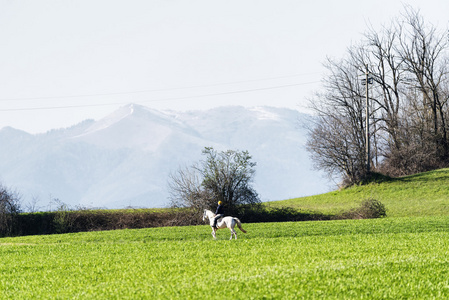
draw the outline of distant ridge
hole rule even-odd
[[[318,173],[311,170],[311,163],[304,148],[305,132],[298,125],[300,121],[305,121],[308,116],[291,109],[267,107],[246,108],[233,106],[216,108],[204,111],[177,112],[173,111],[165,112],[134,104],[129,104],[97,121],[89,120],[65,129],[52,130],[44,134],[33,135],[11,128],[0,129],[0,179],[3,184],[17,189],[23,196],[25,202],[37,197],[41,205],[46,205],[53,197],[73,206],[120,208],[129,206],[138,207],[162,207],[167,205],[167,182],[169,173],[181,166],[189,165],[201,159],[201,150],[210,145],[218,150],[248,150],[257,164],[254,186],[263,200],[278,200],[329,191],[328,182]]]

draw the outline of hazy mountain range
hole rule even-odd
[[[22,195],[23,203],[37,198],[41,206],[54,197],[71,206],[121,208],[129,206],[138,207],[162,207],[168,204],[167,176],[181,166],[188,166],[202,158],[201,152],[204,147],[211,146],[218,150],[248,150],[257,164],[254,186],[263,201],[285,199],[329,191],[330,185],[322,174],[312,170],[310,159],[304,147],[306,135],[299,123],[306,121],[308,116],[289,109],[266,107],[247,108],[241,107],[222,107],[204,111],[179,112],[154,110],[131,103],[98,121],[87,120],[69,128],[53,130],[43,134],[31,134],[8,127],[0,129],[0,180],[4,186],[17,190]]]

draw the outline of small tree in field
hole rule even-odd
[[[15,193],[11,192],[4,187],[0,185],[0,236],[7,236],[13,234],[15,229],[18,214],[20,213],[20,209],[19,196]]]
[[[254,168],[257,164],[251,161],[252,158],[247,151],[238,151],[230,150],[218,152],[211,147],[206,147],[202,154],[207,158],[187,168],[181,168],[170,176],[169,182],[170,198],[172,205],[176,207],[190,207],[198,209],[209,208],[215,207],[218,201],[222,201],[227,208],[228,212],[236,211],[237,207],[242,204],[255,204],[260,202],[257,192],[253,189],[251,185],[255,172]]]

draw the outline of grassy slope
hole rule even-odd
[[[313,196],[270,202],[266,204],[274,207],[287,206],[308,211],[318,211],[324,213],[335,213],[359,206],[360,202],[368,198],[373,198],[382,202],[387,207],[387,217],[433,216],[449,216],[449,169],[438,170],[394,179],[380,183],[371,183],[367,185],[360,186],[356,186],[346,189]]]

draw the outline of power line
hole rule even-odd
[[[220,86],[237,84],[244,83],[256,82],[297,77],[316,74],[321,74],[318,72],[313,73],[306,73],[293,75],[289,75],[274,77],[259,79],[253,79],[241,81],[230,82],[220,83],[201,85],[188,86],[182,87],[175,87],[154,89],[131,91],[123,92],[101,93],[84,94],[76,95],[51,96],[35,97],[11,98],[0,98],[0,101],[11,101],[34,100],[56,99],[69,98],[79,98],[90,97],[103,96],[126,95],[156,92],[182,90],[198,88],[202,88]]]
[[[293,84],[274,86],[262,88],[251,89],[232,91],[227,92],[204,94],[200,95],[177,97],[156,99],[150,100],[140,101],[134,102],[138,104],[143,103],[165,101],[182,100],[189,99],[209,97],[225,95],[234,94],[255,92],[258,91],[277,89],[285,88],[304,85],[318,83],[321,81],[314,81],[310,82],[306,82]],[[94,107],[116,105],[129,103],[128,102],[120,102],[100,104],[69,105],[59,106],[35,107],[24,108],[20,108],[0,109],[0,111],[24,111],[35,110],[58,109],[76,108],[89,107]]]

